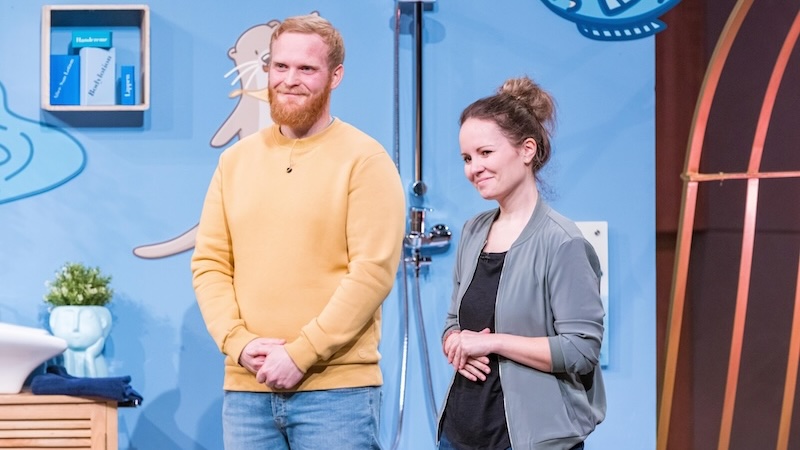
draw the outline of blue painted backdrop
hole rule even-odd
[[[120,443],[122,449],[221,449],[220,423],[222,358],[206,332],[191,289],[188,252],[161,259],[141,259],[132,253],[133,248],[178,236],[196,224],[209,180],[221,149],[210,146],[211,138],[234,108],[228,51],[246,29],[268,21],[317,10],[341,29],[347,48],[345,80],[334,94],[333,113],[372,134],[393,154],[393,1],[200,1],[189,4],[159,0],[151,1],[152,67],[152,104],[139,126],[69,127],[56,116],[39,110],[40,22],[42,1],[3,1],[0,5],[0,82],[6,89],[0,118],[0,170],[22,144],[9,131],[28,130],[36,156],[57,167],[62,161],[51,150],[65,143],[74,152],[86,151],[83,171],[52,190],[0,204],[0,321],[45,327],[44,283],[65,260],[80,260],[112,274],[116,295],[110,308],[116,322],[105,352],[113,375],[132,375],[134,387],[146,398],[142,406],[120,411]],[[608,221],[610,294],[607,382],[608,418],[589,439],[590,449],[646,449],[655,447],[654,99],[654,38],[614,43],[591,41],[537,0],[439,0],[424,16],[424,174],[429,194],[409,201],[433,208],[427,223],[449,224],[457,241],[461,225],[470,216],[493,205],[482,200],[464,178],[457,143],[457,116],[469,102],[491,93],[506,77],[529,74],[556,96],[559,111],[553,159],[544,176],[554,192],[550,203],[574,220]],[[439,334],[450,293],[450,274],[454,250],[435,255],[420,279],[424,314],[438,408],[451,374],[439,350]],[[385,379],[382,438],[387,449],[391,444],[397,423],[402,298],[398,287],[385,302],[382,350]],[[424,396],[419,332],[412,315],[406,412],[400,449],[433,448],[433,428]],[[413,48],[409,15],[403,15],[400,45],[400,165],[404,182],[410,186],[413,176]]]

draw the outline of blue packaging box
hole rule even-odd
[[[72,31],[72,40],[70,46],[74,52],[78,52],[82,47],[112,48],[112,35],[111,31],[88,30]]]
[[[115,105],[117,80],[116,73],[116,48],[105,49],[93,47],[85,47],[80,50],[79,55],[81,60],[80,69],[80,105]]]
[[[79,56],[73,55],[50,55],[50,105],[76,105],[80,104],[80,60]]]
[[[124,105],[133,105],[137,104],[136,98],[136,80],[135,67],[131,65],[122,65],[120,68],[120,74],[118,91],[119,95],[119,104]]]

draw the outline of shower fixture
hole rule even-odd
[[[437,407],[434,395],[429,353],[423,314],[420,288],[421,268],[431,263],[431,252],[446,251],[451,239],[451,232],[445,224],[437,224],[428,229],[425,224],[426,216],[432,209],[421,206],[428,188],[422,180],[422,60],[423,29],[422,24],[424,7],[423,3],[433,3],[434,0],[395,0],[394,38],[394,161],[400,173],[399,52],[400,26],[404,8],[400,8],[403,4],[413,3],[413,21],[415,87],[414,158],[414,179],[410,187],[413,206],[409,207],[408,231],[403,241],[404,254],[400,268],[402,273],[401,296],[403,310],[400,319],[400,325],[402,332],[397,421],[391,449],[396,450],[400,443],[403,428],[408,370],[409,338],[409,278],[413,279],[413,304],[423,367],[423,384],[431,422],[436,423]],[[408,274],[409,266],[414,269],[411,278]]]
[[[423,196],[427,191],[427,187],[422,178],[422,158],[423,114],[422,101],[423,97],[422,82],[423,78],[422,73],[422,67],[423,29],[422,25],[423,9],[423,3],[419,1],[414,5],[414,9],[415,71],[415,156],[415,180],[411,188],[413,194],[418,197]]]
[[[423,134],[423,13],[426,3],[433,3],[433,0],[396,0],[396,11],[400,12],[400,4],[407,3],[413,3],[414,47],[414,119],[415,139],[414,144],[415,154],[414,180],[411,186],[411,191],[414,196],[421,197],[427,193],[427,186],[423,180],[422,152],[423,148],[422,140]],[[399,38],[399,33],[395,36]],[[399,13],[396,17],[399,19]]]
[[[447,226],[443,224],[437,224],[431,227],[430,232],[426,232],[425,223],[425,214],[433,209],[428,208],[412,206],[409,210],[409,233],[405,236],[404,243],[405,247],[412,250],[418,250],[440,248],[444,248],[448,246],[451,238],[451,232]]]
[[[404,260],[406,264],[411,264],[418,274],[421,267],[427,265],[431,262],[431,256],[422,253],[425,251],[435,249],[444,249],[448,247],[451,239],[452,234],[448,226],[441,224],[437,224],[431,227],[429,233],[425,227],[425,215],[432,209],[421,207],[412,207],[409,210],[409,232],[404,239],[404,247],[409,250],[409,254]]]

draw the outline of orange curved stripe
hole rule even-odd
[[[741,254],[734,316],[723,406],[718,445],[718,450],[728,450],[730,443],[730,438],[741,359],[741,353],[747,310],[752,264],[759,186],[760,180],[756,178],[750,178],[747,183],[745,217],[742,238],[742,250]]]
[[[789,446],[789,431],[792,426],[792,410],[794,407],[794,395],[797,390],[797,369],[800,364],[800,261],[798,261],[797,268],[797,280],[794,292],[794,313],[792,316],[792,333],[789,342],[789,355],[786,367],[786,384],[783,390],[783,405],[781,408],[781,421],[778,430],[778,441],[777,450],[786,450]]]
[[[745,328],[751,276],[758,200],[759,177],[748,178],[746,202],[742,241],[742,251],[740,259],[740,268],[730,352],[718,447],[719,450],[728,450],[730,443],[730,438],[735,407],[741,361],[741,355]],[[800,30],[800,13],[798,13],[785,39],[774,66],[765,92],[761,110],[758,119],[747,173],[757,175],[762,160],[764,144],[778,91],[789,59],[797,41]]]
[[[734,7],[721,34],[711,58],[701,89],[690,134],[686,168],[686,173],[696,173],[699,169],[699,163],[710,111],[723,69],[733,43],[754,0],[739,0]]]
[[[800,356],[800,261],[798,261],[798,269],[794,303],[794,307],[788,359],[783,401],[776,450],[787,450],[789,441],[793,407],[796,389],[796,381]]]
[[[767,133],[778,92],[790,57],[800,35],[800,11],[796,16],[774,65],[762,104],[746,173],[698,174],[703,142],[711,106],[725,62],[737,34],[753,1],[739,1],[728,20],[715,50],[701,90],[690,135],[686,166],[683,178],[685,183],[675,267],[675,274],[667,337],[667,346],[664,383],[661,400],[658,433],[658,450],[666,450],[683,311],[688,270],[688,256],[690,251],[698,182],[729,179],[748,179],[738,287],[724,401],[718,446],[718,450],[727,450],[729,446],[737,390],[751,273],[758,201],[759,182],[760,178],[800,178],[800,172],[791,171],[759,173]],[[799,267],[795,318],[792,330],[792,349],[789,355],[777,450],[785,450],[788,442],[798,367],[796,356],[800,348],[800,271]]]
[[[800,12],[798,12],[788,32],[775,63],[765,94],[757,124],[750,161],[748,167],[748,173],[757,173],[759,170],[763,152],[763,148],[770,122],[776,98],[789,60],[797,42],[800,31]]]
[[[685,295],[697,195],[697,182],[689,181],[688,177],[698,172],[700,157],[711,107],[721,74],[734,40],[754,0],[738,0],[722,31],[711,58],[700,92],[695,112],[688,145],[685,171],[683,196],[674,269],[674,277],[666,337],[665,370],[659,409],[657,437],[657,450],[667,450],[669,423],[671,418],[677,363],[685,301]]]
[[[794,312],[790,340],[790,348],[787,357],[787,364],[783,402],[779,426],[777,450],[787,450],[788,447],[796,388],[798,368],[798,357],[800,353],[800,264],[798,264],[798,274],[796,284]],[[767,92],[772,98],[768,109],[771,113],[775,98],[791,54],[795,47],[800,33],[800,11],[798,11],[785,40],[776,64],[776,68],[773,72]],[[763,137],[760,142],[754,143],[754,151],[757,145],[762,150],[767,126],[764,126]],[[756,134],[758,140],[759,132],[762,124],[760,122]],[[769,117],[765,122],[769,124]],[[768,108],[765,107],[762,112]]]

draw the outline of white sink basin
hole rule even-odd
[[[27,327],[0,322],[0,394],[15,394],[20,392],[25,381],[32,371],[47,360],[64,352],[67,347],[67,343],[64,339],[53,336],[43,329]]]

